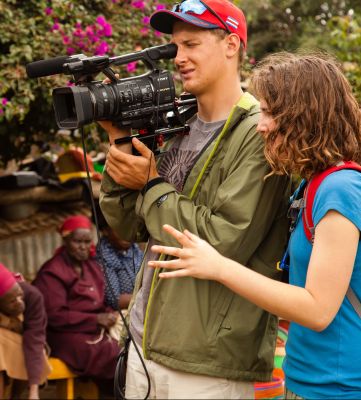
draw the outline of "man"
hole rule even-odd
[[[47,320],[42,295],[34,286],[22,281],[18,283],[16,277],[0,262],[0,398],[4,398],[5,381],[9,378],[24,381],[28,381],[29,385],[28,399],[39,399],[39,384],[44,382],[50,370],[45,354],[46,324]],[[20,389],[19,385],[13,385],[12,395],[15,399],[19,394],[16,389]]]
[[[198,113],[189,122],[192,130],[188,136],[175,138],[169,145],[168,151],[156,165],[151,151],[134,138],[132,143],[141,156],[133,156],[128,145],[110,147],[102,184],[101,207],[108,222],[120,235],[128,240],[144,241],[149,235],[149,244],[177,245],[162,230],[162,225],[168,223],[180,230],[187,229],[209,242],[221,253],[268,276],[276,276],[276,262],[280,259],[286,236],[285,210],[287,201],[288,181],[282,177],[274,176],[264,179],[270,171],[263,154],[263,140],[256,130],[259,109],[257,101],[249,94],[242,92],[239,75],[239,67],[247,42],[246,24],[243,12],[227,0],[187,0],[177,4],[172,11],[162,10],[152,15],[151,26],[159,31],[172,34],[172,42],[178,46],[175,64],[180,74],[184,89],[197,97]],[[133,300],[130,306],[130,328],[138,347],[142,349],[152,384],[150,398],[254,398],[253,382],[269,380],[273,367],[273,356],[277,327],[276,318],[234,294],[218,283],[193,279],[158,280],[158,272],[148,269],[147,262],[157,257],[148,250],[136,283]],[[143,398],[148,390],[144,371],[132,347],[129,353],[126,381],[126,398]],[[127,134],[108,124],[107,128],[111,145],[116,138]]]

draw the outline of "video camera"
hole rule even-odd
[[[189,94],[181,95],[179,99],[176,98],[174,82],[171,73],[166,70],[161,70],[157,67],[156,60],[175,58],[178,47],[174,44],[167,44],[116,57],[102,56],[88,57],[82,54],[70,56],[63,56],[29,63],[26,67],[28,77],[35,78],[62,73],[73,75],[75,86],[58,87],[53,90],[53,102],[58,128],[75,129],[95,121],[110,120],[118,127],[138,129],[139,133],[133,136],[137,137],[153,150],[157,141],[158,145],[177,134],[188,134],[189,128],[185,122],[197,111],[196,98]],[[118,79],[111,67],[130,63],[138,60],[143,61],[150,71],[140,76]],[[101,81],[95,81],[95,77],[101,72],[110,79],[108,85]],[[130,137],[116,140],[116,144],[131,141]]]

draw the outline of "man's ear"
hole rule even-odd
[[[226,39],[227,41],[227,53],[226,53],[229,58],[234,57],[240,50],[241,45],[239,36],[233,33],[229,35],[228,35]]]

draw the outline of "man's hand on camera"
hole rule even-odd
[[[105,120],[101,121],[97,121],[100,126],[107,132],[109,139],[110,144],[113,145],[115,140],[116,139],[125,137],[130,136],[131,132],[130,129],[121,129],[114,125],[115,124],[111,121]],[[126,144],[127,147],[123,147],[122,150],[131,153],[131,146],[128,144]]]
[[[127,188],[134,190],[141,190],[149,180],[159,177],[153,152],[140,141],[133,137],[132,142],[134,148],[141,154],[137,156],[130,154],[128,154],[117,148],[117,146],[111,146],[107,156],[106,167],[107,172],[115,182],[122,185]]]

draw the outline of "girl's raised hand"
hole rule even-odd
[[[186,230],[182,233],[169,225],[164,225],[163,229],[177,240],[183,246],[180,248],[157,245],[152,246],[151,250],[154,252],[177,257],[177,259],[165,261],[151,261],[147,264],[153,268],[161,268],[175,270],[171,272],[161,272],[159,275],[160,278],[169,278],[190,276],[201,279],[218,280],[220,266],[224,257],[220,254],[210,245],[205,241]]]

